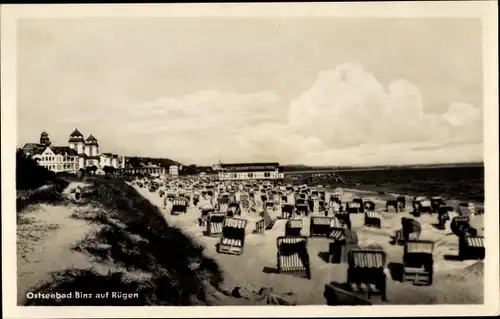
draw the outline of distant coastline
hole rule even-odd
[[[469,163],[455,163],[433,164],[426,164],[404,165],[391,165],[369,166],[317,166],[295,165],[284,165],[284,169],[285,173],[314,172],[331,172],[352,171],[375,170],[382,170],[405,169],[423,169],[444,168],[467,167],[483,167],[485,162],[471,162]]]

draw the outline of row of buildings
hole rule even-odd
[[[24,154],[38,161],[39,165],[55,172],[66,172],[73,173],[81,169],[94,166],[99,170],[103,170],[107,166],[118,168],[123,168],[125,165],[125,157],[121,157],[116,154],[108,153],[100,153],[99,148],[98,140],[91,134],[85,139],[82,133],[77,129],[69,135],[68,146],[53,146],[48,135],[45,131],[41,133],[39,143],[27,143],[23,146],[22,150]]]
[[[77,128],[70,134],[67,146],[53,146],[47,132],[42,132],[40,136],[39,143],[27,143],[23,146],[22,150],[24,154],[38,161],[38,164],[54,172],[64,172],[73,173],[84,168],[95,166],[98,172],[103,171],[106,166],[117,168],[125,168],[125,157],[110,153],[100,153],[98,140],[91,134],[85,139],[83,135]],[[284,178],[284,172],[283,167],[278,163],[248,163],[226,164],[220,163],[212,166],[212,170],[218,173],[218,179],[222,181],[243,180],[279,180]],[[172,176],[178,176],[179,172],[182,168],[176,165],[170,165],[168,173]]]

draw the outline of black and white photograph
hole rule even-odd
[[[2,213],[4,276],[4,305],[8,297],[11,317],[34,316],[108,316],[123,305],[120,316],[147,315],[136,306],[163,306],[147,316],[172,317],[175,309],[198,309],[198,316],[223,316],[220,306],[231,306],[231,317],[250,316],[254,311],[266,316],[307,316],[310,305],[309,315],[374,315],[373,310],[403,305],[421,314],[499,314],[498,176],[498,14],[496,1],[429,2],[205,4],[2,6]],[[438,309],[417,310],[422,306],[443,306]],[[102,313],[92,306],[109,306]],[[406,310],[392,310],[391,316]]]

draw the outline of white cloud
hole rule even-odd
[[[469,157],[474,161],[482,157],[481,112],[473,106],[465,103],[452,103],[445,114],[425,114],[422,94],[418,87],[403,79],[395,80],[386,87],[372,74],[366,71],[359,65],[345,63],[332,70],[321,72],[311,87],[290,103],[287,109],[280,108],[279,99],[274,93],[267,91],[245,94],[230,92],[202,91],[179,97],[169,97],[135,106],[131,112],[111,111],[122,131],[125,124],[127,137],[158,155],[170,156],[180,161],[209,164],[218,160],[219,156],[224,161],[259,161],[276,160],[286,163],[301,163],[317,165],[361,165],[452,161]]]

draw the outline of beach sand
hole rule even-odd
[[[272,287],[274,291],[282,293],[293,292],[298,294],[298,305],[324,305],[326,301],[324,295],[324,286],[330,282],[345,283],[347,276],[347,265],[327,263],[324,259],[328,252],[329,240],[325,238],[308,238],[308,245],[312,278],[308,280],[290,275],[276,273],[277,261],[276,237],[285,235],[285,220],[278,220],[271,230],[266,230],[264,235],[254,234],[255,224],[261,218],[257,212],[243,212],[241,217],[248,220],[243,254],[239,256],[216,253],[216,246],[219,239],[202,235],[204,228],[198,225],[200,201],[197,208],[191,204],[186,214],[176,216],[170,215],[170,207],[163,209],[163,199],[156,193],[151,193],[146,189],[135,186],[139,193],[159,207],[170,226],[176,227],[205,247],[205,254],[217,261],[223,271],[224,279],[224,289],[230,291],[235,287],[243,287],[254,290],[264,287]],[[458,239],[449,228],[449,221],[445,230],[438,230],[432,224],[437,223],[437,217],[425,214],[418,218],[422,226],[421,239],[435,241],[434,258],[434,284],[429,287],[413,286],[410,282],[401,283],[388,277],[387,290],[388,303],[393,304],[483,304],[483,276],[481,271],[466,274],[465,268],[478,263],[477,261],[458,261],[453,259],[458,253]],[[411,217],[408,207],[404,213],[382,212],[382,227],[378,229],[363,226],[364,214],[351,215],[353,230],[357,232],[360,246],[365,247],[371,244],[376,244],[382,247],[387,254],[389,268],[402,262],[403,247],[390,244],[395,231],[401,228],[401,216]],[[353,190],[347,190],[342,197],[343,202],[348,201],[354,197],[362,197],[366,200],[374,200],[378,209],[386,206],[381,196]],[[483,215],[473,216],[471,224],[481,232],[483,228]],[[302,235],[309,236],[309,217],[303,217]],[[282,213],[278,210],[271,213],[272,217],[277,217]],[[241,304],[245,304],[245,299],[237,299]],[[408,198],[407,205],[412,201]]]

